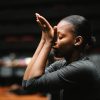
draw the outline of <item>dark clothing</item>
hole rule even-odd
[[[100,66],[95,65],[95,63],[87,57],[84,57],[84,58],[77,61],[75,61],[67,65],[66,61],[61,61],[56,62],[50,66],[50,67],[46,69],[45,74],[39,77],[30,79],[31,80],[23,80],[23,87],[25,87],[27,89],[32,89],[34,91],[49,92],[53,93],[51,92],[61,91],[61,100],[97,100],[98,97],[99,99],[100,91],[100,70],[97,69],[97,67],[99,68]]]

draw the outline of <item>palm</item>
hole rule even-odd
[[[53,40],[54,35],[54,31],[52,27],[49,23],[44,17],[39,15],[40,14],[36,14],[36,19],[38,20],[36,20],[41,28],[42,30],[42,38],[46,40]]]

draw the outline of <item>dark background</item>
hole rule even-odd
[[[90,0],[92,1],[86,0],[0,0],[0,53],[1,56],[6,54],[10,52],[15,52],[20,55],[21,54],[32,55],[35,50],[40,39],[41,33],[41,31],[35,20],[35,14],[36,12],[39,13],[45,17],[50,22],[52,26],[56,25],[62,18],[67,16],[69,15],[76,14],[84,16],[90,20],[91,22],[93,33],[95,37],[96,35],[97,42],[95,47],[96,49],[100,47],[100,10],[100,5],[99,0]]]
[[[96,37],[97,41],[93,49],[97,51],[96,52],[100,51],[100,5],[99,0],[0,0],[0,100],[17,100],[21,97],[15,99],[15,96],[11,95],[10,96],[6,95],[6,92],[15,93],[13,94],[22,95],[29,94],[29,91],[23,91],[20,89],[22,82],[23,75],[27,66],[26,61],[25,59],[29,57],[31,58],[36,49],[41,37],[41,32],[40,28],[36,22],[35,13],[39,13],[45,17],[51,24],[53,26],[57,24],[61,19],[67,16],[75,14],[77,15],[81,15],[87,18],[91,23],[93,35]],[[24,97],[24,99],[20,98],[23,100],[34,100],[34,98],[33,97],[29,98]],[[12,88],[13,85],[17,85],[17,88]],[[7,91],[3,91],[6,89],[3,87],[7,87]],[[41,99],[36,99],[39,100],[43,100]],[[7,86],[12,86],[10,87]]]

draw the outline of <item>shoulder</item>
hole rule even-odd
[[[81,60],[76,61],[71,63],[70,66],[72,66],[78,69],[86,71],[95,71],[96,70],[96,66],[94,62],[90,60],[91,59],[87,57]]]
[[[66,60],[65,59],[61,59],[63,60],[56,61],[52,64],[50,65],[53,66],[63,66],[66,62]]]
[[[45,69],[45,72],[52,72],[64,67],[64,65],[66,62],[66,60],[62,59],[63,60],[56,61],[49,66]]]

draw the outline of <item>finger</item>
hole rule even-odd
[[[57,26],[54,26],[54,29],[56,33],[57,31]]]
[[[54,26],[54,42],[58,41],[57,40],[57,26]]]
[[[40,26],[44,29],[46,28],[46,24],[41,23],[44,21],[41,22],[41,19],[40,21],[41,17],[37,12],[36,14],[36,20]]]
[[[40,27],[42,27],[42,24],[41,23],[38,19],[36,20]]]
[[[47,20],[42,16],[38,14],[36,14],[36,15],[38,19],[41,23],[41,25],[42,23],[44,27],[51,27],[51,26]]]
[[[38,20],[38,14],[36,13],[35,12],[36,20]]]
[[[42,22],[40,22],[39,17],[40,15],[38,13],[34,14],[36,15],[36,21],[40,23]],[[42,25],[43,24],[41,24],[41,25]]]
[[[41,28],[44,32],[45,31],[46,25],[42,25],[40,21],[38,20],[36,20],[38,24]]]
[[[39,16],[39,14],[37,13],[34,14],[37,16]]]
[[[41,23],[38,17],[41,16],[37,13],[35,14],[36,16],[36,20],[39,25],[42,29],[43,31],[46,26],[45,24],[45,26],[41,24]]]
[[[49,23],[44,17],[37,13],[36,14],[37,22],[38,22],[42,29],[44,31],[50,30],[52,27]],[[40,21],[38,21],[38,20],[39,20]]]
[[[49,23],[44,17],[40,16],[39,19],[43,25],[45,25],[49,27],[50,27],[50,24]]]

